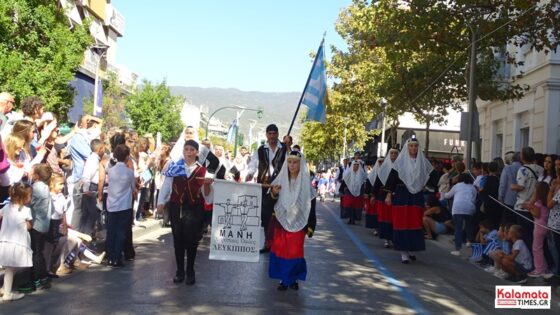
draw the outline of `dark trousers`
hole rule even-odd
[[[81,227],[80,225],[82,218],[83,214],[82,195],[81,183],[78,182],[73,186],[72,197],[74,205],[74,208],[71,222],[71,226],[77,229],[78,229],[79,232]]]
[[[43,254],[47,233],[43,233],[39,232],[34,229],[29,230],[31,240],[32,258],[33,266],[31,269],[31,280],[35,281],[46,278],[47,276],[46,262]]]
[[[134,219],[133,215],[134,215],[132,211],[131,211],[128,218],[125,234],[124,249],[124,255],[125,259],[130,260],[135,258],[135,251],[133,245],[133,234],[132,230]]]
[[[174,203],[169,203],[169,212],[173,238],[176,263],[177,268],[176,273],[177,276],[184,276],[186,271],[186,275],[194,275],[194,267],[197,251],[198,243],[202,236],[202,232],[204,217],[204,210],[202,205],[191,207]],[[185,252],[187,257],[187,263],[185,269]]]
[[[100,213],[100,209],[97,208],[97,193],[93,193],[89,196],[87,195],[83,195],[82,200],[82,214],[80,220],[80,224],[78,230],[83,233],[90,235],[94,232],[94,228],[95,224],[99,221]],[[91,183],[88,191],[97,191],[98,185]]]
[[[463,236],[463,224],[465,225],[466,237],[468,241],[473,241],[474,239],[473,215],[457,214],[452,215],[452,219],[454,227],[454,233],[455,239],[454,241],[456,250],[460,250],[464,239]]]
[[[106,246],[107,256],[109,261],[118,263],[122,262],[122,254],[125,244],[126,235],[132,215],[132,208],[127,210],[114,212],[108,212],[107,221],[107,231]]]
[[[532,221],[534,220],[532,215],[527,211],[520,211],[516,210],[517,215],[516,219],[516,223],[522,227],[523,231],[523,239],[528,248],[530,249],[532,248],[534,223]]]

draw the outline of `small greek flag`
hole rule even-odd
[[[471,246],[472,252],[470,257],[469,258],[470,261],[475,262],[480,260],[481,258],[482,260],[483,250],[483,245],[480,243],[472,243]]]
[[[495,250],[500,248],[500,244],[496,241],[494,240],[490,240],[486,245],[483,250],[483,254],[487,256],[488,256],[489,253]]]
[[[326,69],[324,61],[324,53],[323,40],[317,52],[303,95],[302,103],[308,107],[306,120],[311,120],[325,123],[326,119],[326,105],[328,101],[326,77],[325,73]]]
[[[227,142],[231,144],[233,144],[236,140],[237,129],[238,127],[237,119],[234,119],[228,131],[227,136]]]

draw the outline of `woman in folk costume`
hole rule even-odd
[[[212,194],[211,179],[206,177],[206,168],[197,161],[199,144],[193,140],[185,140],[183,151],[183,158],[176,162],[172,162],[164,173],[165,179],[161,189],[157,205],[158,213],[162,213],[164,205],[168,202],[169,212],[172,230],[174,247],[177,268],[173,283],[179,283],[183,281],[188,285],[193,285],[195,281],[194,265],[199,241],[202,237],[204,218],[204,201],[211,203]],[[187,265],[185,270],[185,251],[187,258]]]
[[[361,217],[364,203],[363,195],[364,191],[364,184],[367,178],[367,176],[361,164],[361,160],[354,160],[350,168],[346,170],[343,176],[344,182],[346,186],[345,191],[345,195],[346,205],[345,210],[349,219],[348,224],[355,224],[355,220],[361,221]]]
[[[373,189],[375,193],[378,215],[378,227],[379,237],[385,240],[384,245],[385,248],[389,248],[392,246],[393,236],[392,211],[392,207],[386,204],[385,200],[387,193],[384,188],[394,163],[398,157],[399,153],[397,149],[391,149],[389,152],[389,157],[385,159],[378,171],[377,180],[374,185]]]
[[[368,228],[373,229],[374,235],[378,235],[378,208],[375,197],[376,193],[373,189],[373,187],[378,179],[378,173],[379,169],[383,162],[383,158],[378,158],[374,166],[368,175],[368,180],[366,183],[366,192],[370,197],[365,199],[365,227]]]
[[[289,287],[295,290],[299,290],[298,280],[305,281],[307,272],[306,263],[304,256],[304,236],[312,237],[316,226],[315,205],[310,176],[305,160],[300,152],[292,151],[288,156],[277,177],[272,183],[270,193],[265,197],[274,204],[274,215],[271,221],[269,229],[272,234],[271,249],[269,261],[269,277],[281,281],[277,289],[283,292]]]
[[[387,205],[392,205],[393,233],[393,237],[394,249],[401,252],[401,262],[408,265],[408,262],[417,258],[409,252],[421,251],[425,250],[423,227],[424,197],[423,191],[430,178],[430,174],[433,170],[431,163],[425,158],[422,152],[419,148],[419,144],[416,138],[412,138],[406,142],[401,152],[395,162],[385,185],[385,189],[388,193],[385,200]]]

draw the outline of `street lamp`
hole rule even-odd
[[[256,109],[252,109],[243,107],[243,106],[236,105],[234,106],[227,106],[216,109],[209,117],[207,123],[205,131],[205,137],[207,140],[208,136],[208,132],[209,124],[213,116],[220,111],[224,110],[225,109],[238,109],[252,111],[258,112],[257,113],[258,118],[261,118],[263,113],[263,109],[262,108]]]
[[[99,76],[101,61],[105,54],[107,53],[109,46],[104,44],[96,44],[90,48],[94,53],[98,55],[96,67],[94,87],[93,108],[93,116],[97,116],[97,106],[99,99],[103,95],[98,95],[99,84],[101,84]],[[101,111],[102,113],[102,109],[101,107]]]

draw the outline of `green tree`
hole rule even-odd
[[[129,93],[124,88],[118,79],[117,73],[109,72],[106,80],[102,80],[103,88],[103,109],[101,118],[103,119],[103,126],[104,130],[109,130],[116,127],[128,126],[128,120],[125,113],[125,107],[128,96],[129,98]],[[85,99],[83,105],[83,112],[89,114],[93,113],[93,98],[91,97]]]
[[[180,117],[180,112],[184,99],[178,96],[173,96],[165,81],[156,84],[144,79],[142,86],[134,93],[130,95],[127,99],[125,107],[127,116],[131,119],[133,128],[141,134],[150,133],[155,134],[160,131],[163,141],[167,141],[176,140],[176,137],[181,133],[183,126]]]
[[[538,51],[548,52],[556,49],[560,36],[559,0],[546,1],[537,5],[530,1],[495,0],[491,1],[471,0],[446,1],[442,0],[421,0],[409,1],[387,0],[374,1],[356,0],[340,14],[336,29],[348,45],[348,52],[335,50],[330,72],[338,79],[333,88],[343,94],[342,98],[360,106],[347,108],[351,111],[374,112],[377,117],[383,110],[381,99],[386,98],[389,105],[387,109],[389,117],[395,117],[404,112],[412,112],[419,121],[428,124],[445,123],[445,116],[449,110],[458,110],[468,95],[467,80],[468,58],[471,30],[478,32],[477,81],[480,98],[505,100],[521,97],[527,87],[517,84],[514,78],[506,76],[502,70],[505,63],[520,65],[523,63],[505,49],[507,43],[517,46],[526,45]],[[475,7],[488,9],[488,14],[475,13]],[[495,58],[500,53],[504,58]]]
[[[65,120],[68,109],[72,106],[74,93],[69,84],[84,57],[84,51],[93,42],[88,30],[88,24],[80,25],[75,25],[71,28],[62,8],[57,5],[58,1],[46,0],[1,0],[0,5],[0,90],[8,91],[14,94],[18,103],[25,97],[35,95],[42,98],[45,102],[47,110],[54,112],[61,118]]]

